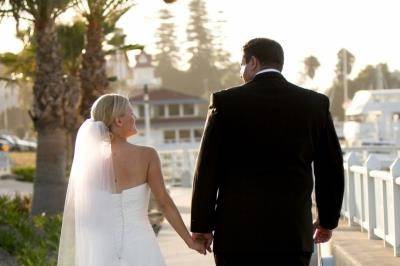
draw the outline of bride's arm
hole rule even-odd
[[[202,254],[206,254],[204,245],[194,241],[191,236],[185,225],[179,212],[176,206],[167,191],[165,186],[163,177],[161,169],[161,165],[159,157],[157,153],[154,149],[150,149],[150,155],[149,153],[150,161],[148,171],[147,181],[150,187],[166,218],[171,225],[174,229],[190,248],[195,249]]]

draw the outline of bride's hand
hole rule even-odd
[[[191,239],[188,244],[189,248],[195,250],[201,254],[206,255],[206,251],[205,242],[201,240],[195,240]]]

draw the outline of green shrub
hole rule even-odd
[[[27,182],[33,182],[35,173],[35,167],[31,167],[30,166],[26,167],[21,167],[13,168],[12,171],[13,174],[17,175],[17,180]]]
[[[12,199],[6,196],[0,196],[0,247],[16,258],[19,264],[29,266],[41,266],[56,265],[57,256],[61,225],[61,215],[49,216],[44,215],[30,216],[29,212],[31,204],[31,198],[18,196]]]

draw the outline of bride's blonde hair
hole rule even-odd
[[[93,104],[91,108],[91,118],[95,121],[101,121],[110,129],[113,122],[116,118],[123,115],[127,112],[128,108],[132,108],[128,98],[124,96],[117,94],[106,94],[99,97]]]

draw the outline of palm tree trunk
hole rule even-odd
[[[66,140],[65,113],[65,104],[66,100],[65,87],[63,80],[61,58],[55,27],[55,20],[46,17],[44,18],[35,20],[35,28],[34,35],[37,43],[36,64],[36,77],[33,88],[34,96],[33,110],[30,113],[34,123],[35,128],[38,133],[38,143],[36,165],[36,175],[35,179],[32,210],[32,214],[39,214],[45,212],[49,214],[57,213],[63,211],[67,180],[65,175],[66,163]]]
[[[34,186],[34,194],[31,214],[40,214],[44,212],[47,214],[54,214],[59,213],[63,210],[67,185],[66,170],[66,130],[62,129],[53,129],[49,130],[43,129],[38,129],[38,144],[36,166],[36,174]]]
[[[79,112],[79,110],[81,103],[81,86],[79,78],[77,73],[71,73],[65,80],[66,89],[68,102],[66,104],[67,107],[65,115],[65,124],[68,131],[67,134],[67,157],[66,168],[68,173],[72,165],[73,155],[74,153],[76,136],[79,128],[83,121],[83,119]]]
[[[97,98],[108,91],[108,81],[106,73],[106,67],[105,54],[102,48],[102,44],[104,40],[104,36],[102,24],[102,19],[100,19],[95,16],[88,16],[88,26],[87,28],[85,53],[83,55],[82,67],[80,75],[82,86],[82,99],[81,110],[80,112],[83,118],[88,118],[90,113],[90,108],[96,98]]]

